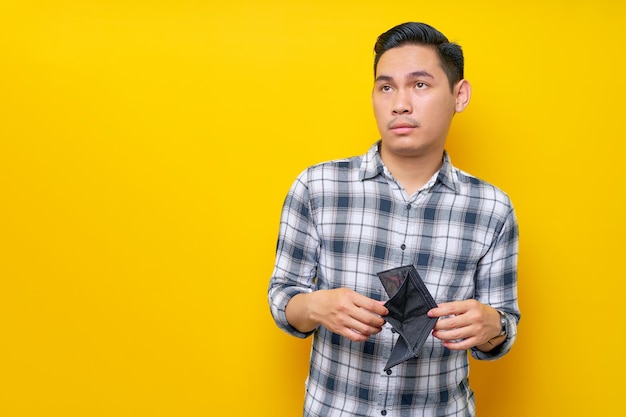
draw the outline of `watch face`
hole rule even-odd
[[[498,310],[501,320],[501,331],[500,336],[504,335],[508,333],[508,321],[507,323],[506,313],[502,312],[503,311]]]

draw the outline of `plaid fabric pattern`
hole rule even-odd
[[[508,313],[510,334],[500,349],[486,353],[471,348],[470,353],[478,359],[488,360],[497,359],[509,351],[515,340],[520,313],[517,302],[517,264],[518,230],[513,207],[507,195],[495,187],[452,166],[445,152],[441,168],[426,185],[409,197],[385,168],[380,158],[378,142],[363,156],[323,163],[309,168],[299,175],[285,199],[281,218],[275,265],[268,291],[271,312],[278,326],[290,334],[303,338],[309,336],[288,325],[284,308],[295,294],[317,290],[347,287],[376,300],[386,300],[387,296],[376,274],[381,271],[408,264],[414,265],[437,303],[473,298]],[[304,416],[475,416],[474,397],[469,385],[467,351],[450,351],[430,335],[418,356],[387,371],[382,371],[397,337],[387,323],[382,332],[359,344],[333,333],[321,326],[313,332],[310,372],[306,382]]]

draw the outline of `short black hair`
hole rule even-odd
[[[447,76],[451,89],[453,89],[455,84],[464,78],[464,60],[462,48],[458,44],[450,42],[446,36],[436,29],[428,24],[416,22],[407,22],[394,27],[382,34],[378,37],[374,47],[375,56],[374,63],[374,76],[376,73],[377,65],[382,55],[390,49],[410,44],[428,46],[432,47],[437,53],[442,67]]]

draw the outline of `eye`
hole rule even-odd
[[[383,92],[390,92],[392,89],[392,87],[388,85],[384,85],[380,87],[380,90]]]
[[[421,82],[418,82],[415,84],[416,88],[421,89],[425,88],[427,85],[425,83]]]

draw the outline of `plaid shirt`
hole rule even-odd
[[[282,212],[275,265],[268,292],[271,312],[278,326],[292,335],[303,338],[310,336],[291,327],[285,316],[285,307],[293,295],[317,290],[345,287],[376,300],[388,299],[376,274],[381,271],[408,264],[414,265],[437,303],[473,298],[508,313],[509,335],[503,345],[491,352],[483,353],[474,348],[469,351],[476,359],[493,360],[507,354],[515,341],[520,314],[517,302],[517,258],[518,232],[515,214],[508,196],[498,189],[452,166],[445,151],[441,169],[414,195],[408,196],[381,162],[377,142],[364,156],[328,162],[311,167],[298,176],[286,198]],[[474,396],[468,382],[468,352],[445,349],[439,340],[429,336],[418,356],[384,372],[384,367],[398,336],[387,323],[381,332],[362,342],[353,342],[320,326],[313,332],[310,371],[306,383],[304,416],[475,416]]]

